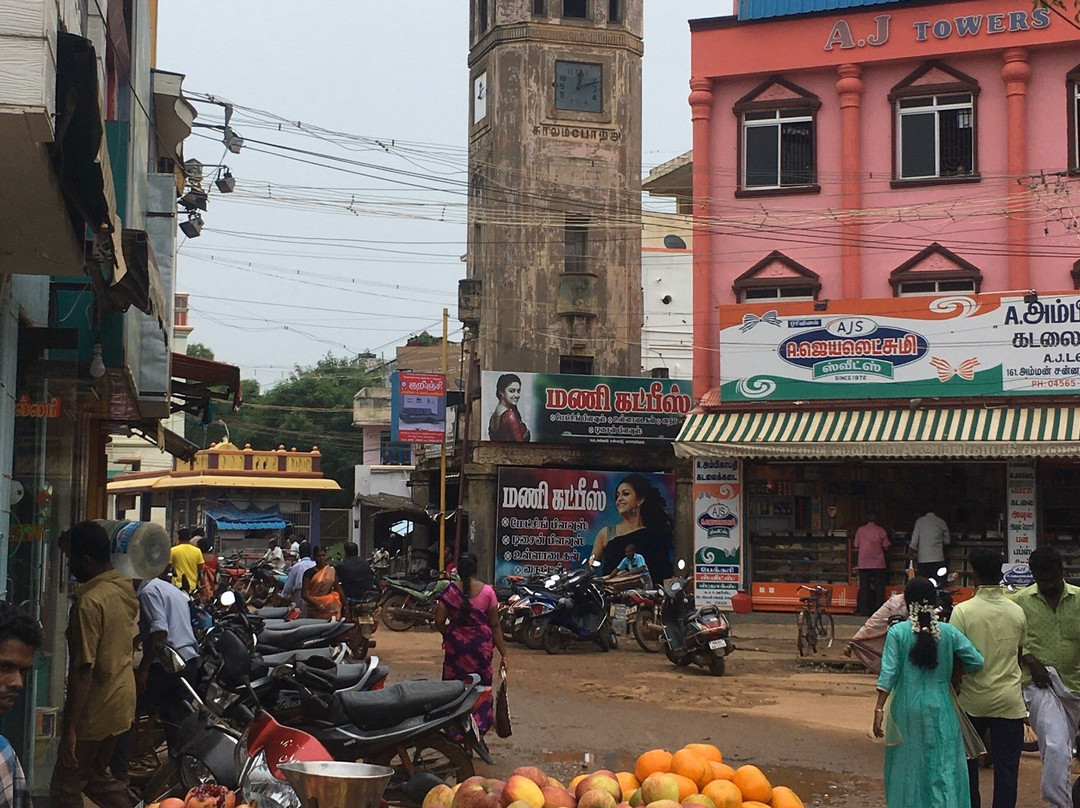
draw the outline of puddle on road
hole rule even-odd
[[[763,769],[774,785],[787,785],[798,794],[807,808],[863,808],[868,805],[876,805],[884,800],[880,782],[872,779],[823,770],[802,767],[768,766]],[[578,774],[604,769],[615,771],[632,771],[636,759],[632,756],[613,753],[598,755],[581,751],[545,751],[542,755],[544,771],[566,784]]]

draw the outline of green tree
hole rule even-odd
[[[1060,16],[1075,27],[1080,27],[1080,0],[1071,0],[1067,4],[1066,0],[1033,0],[1033,6],[1036,8],[1044,8],[1058,12]],[[1071,19],[1067,16],[1071,9]]]
[[[203,359],[211,360],[215,360],[215,355],[212,349],[201,343],[189,343],[186,350],[187,355]]]

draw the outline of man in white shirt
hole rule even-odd
[[[946,522],[930,510],[916,520],[908,549],[916,554],[918,576],[936,580],[938,569],[945,565],[944,547],[949,544],[950,536]]]
[[[285,562],[283,553],[280,547],[277,546],[277,538],[271,537],[268,543],[268,548],[261,560],[267,562],[278,572],[284,571],[285,567]]]
[[[302,592],[304,573],[316,565],[312,557],[312,548],[310,542],[306,541],[299,543],[298,551],[300,559],[291,567],[281,594],[284,599],[292,598],[296,605],[300,606],[300,596]]]

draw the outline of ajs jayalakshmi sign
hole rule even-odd
[[[720,306],[720,348],[721,394],[724,401],[756,401],[1061,394],[1080,391],[1080,293],[1040,294],[1031,303],[1015,293],[743,305]]]

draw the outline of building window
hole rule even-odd
[[[977,178],[976,139],[976,100],[979,89],[976,81],[935,61],[923,66],[894,88],[889,97],[895,109],[895,174],[897,181],[914,180],[918,181],[963,178]]]
[[[546,16],[546,4],[545,0],[533,0],[532,5],[532,14],[535,16]]]
[[[588,19],[588,0],[563,0],[563,17],[567,18]]]
[[[478,33],[483,34],[488,28],[489,23],[488,4],[488,0],[478,0]]]
[[[1080,171],[1080,132],[1080,65],[1067,74],[1067,85],[1069,110],[1068,121],[1069,165],[1070,171]]]
[[[773,251],[733,281],[732,288],[739,303],[771,301],[817,300],[821,285],[818,274],[786,256],[778,251]]]
[[[392,442],[390,431],[381,431],[380,436],[380,445],[379,449],[380,465],[411,465],[411,443]]]
[[[813,115],[809,110],[787,109],[744,113],[743,121],[743,188],[778,188],[811,185],[815,180],[814,166]]]
[[[565,220],[564,231],[564,271],[568,273],[583,273],[588,271],[589,267],[588,249],[589,245],[589,220],[584,217],[568,215]]]
[[[735,103],[733,110],[738,118],[740,128],[739,151],[739,193],[750,191],[754,193],[799,190],[817,190],[815,129],[816,114],[821,102],[816,96],[778,76],[772,76]]]
[[[935,242],[892,271],[890,281],[895,297],[929,295],[948,293],[979,293],[982,277],[980,269],[938,243]]]
[[[622,0],[609,0],[608,18],[608,22],[614,24],[620,24],[623,22],[622,17]]]
[[[560,374],[587,375],[593,375],[594,371],[594,357],[577,355],[565,355],[560,357]]]

